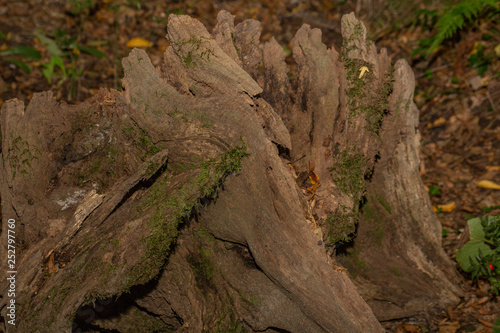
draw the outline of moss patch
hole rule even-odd
[[[375,197],[371,195],[367,198],[367,202],[363,206],[363,220],[370,222],[371,229],[366,233],[375,239],[377,245],[381,246],[384,235],[383,222],[386,217],[387,219],[387,214],[392,214],[392,211],[389,202],[385,201],[381,195]]]
[[[388,99],[393,89],[393,76],[394,68],[392,65],[386,74],[384,72],[382,80],[376,80],[373,65],[361,59],[351,58],[352,51],[356,49],[356,40],[364,38],[362,23],[360,21],[352,28],[353,32],[349,38],[343,40],[343,46],[341,54],[341,60],[344,66],[346,73],[346,78],[348,83],[347,90],[347,101],[350,113],[348,117],[352,118],[360,114],[364,114],[366,121],[365,129],[377,136],[380,130],[383,116],[388,112]],[[363,66],[369,69],[360,77],[360,70]],[[371,42],[367,42],[368,48]]]
[[[38,160],[41,155],[40,150],[35,146],[30,144],[25,140],[19,136],[14,138],[12,133],[10,132],[11,144],[7,152],[7,159],[10,166],[12,170],[12,178],[15,179],[16,175],[20,175],[32,177],[31,173],[33,160]]]
[[[356,147],[351,148],[345,148],[338,153],[335,159],[332,172],[333,176],[333,180],[340,191],[350,196],[355,198],[363,191],[365,184],[365,176],[367,173],[367,159],[364,154],[357,151]]]
[[[129,288],[134,284],[141,284],[147,282],[158,274],[169,255],[178,235],[178,227],[186,216],[190,215],[195,210],[201,208],[200,198],[214,196],[228,175],[241,170],[241,159],[246,156],[246,145],[242,140],[240,144],[215,158],[187,167],[196,169],[198,173],[196,177],[182,181],[182,185],[174,185],[170,183],[171,177],[166,173],[157,180],[149,190],[147,198],[138,209],[140,214],[153,212],[146,225],[152,231],[141,240],[145,245],[146,254],[140,263],[129,272],[125,288]]]
[[[183,63],[186,68],[192,67],[194,68],[200,60],[207,62],[209,62],[211,56],[214,56],[214,52],[212,49],[203,47],[204,43],[210,40],[210,38],[202,36],[201,37],[191,36],[189,39],[181,42],[175,42],[173,43],[177,48],[180,57]]]
[[[194,275],[197,286],[203,291],[208,291],[206,290],[210,288],[214,288],[212,282],[215,272],[214,265],[211,258],[212,256],[212,252],[200,245],[199,248],[199,252],[196,254],[190,254],[187,259],[188,262]]]
[[[338,210],[336,214],[328,216],[325,222],[328,230],[327,240],[327,246],[332,246],[338,243],[347,243],[354,237],[355,229],[358,218],[357,219],[358,214],[357,209],[349,209],[345,206],[341,206]]]

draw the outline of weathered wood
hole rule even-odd
[[[439,223],[432,212],[418,174],[417,110],[411,100],[415,84],[409,66],[401,60],[393,68],[384,50],[377,54],[374,44],[366,41],[365,27],[350,14],[342,19],[344,46],[339,52],[322,44],[320,31],[304,25],[293,39],[293,53],[298,66],[291,81],[284,53],[275,40],[260,45],[260,23],[251,19],[234,26],[233,16],[222,11],[211,35],[200,22],[186,16],[170,15],[167,38],[171,41],[161,66],[155,69],[144,51],[134,50],[122,62],[125,74],[122,93],[102,89],[92,100],[73,107],[55,101],[51,94],[36,94],[26,110],[19,101],[6,101],[1,112],[2,150],[0,166],[3,232],[10,217],[19,222],[18,297],[18,332],[56,332],[78,327],[116,329],[123,331],[263,331],[283,330],[293,332],[382,332],[379,320],[424,312],[424,303],[439,307],[453,301],[457,291],[452,283],[456,275],[440,247]],[[350,277],[335,264],[334,247],[352,237],[357,227],[357,236],[347,255],[336,258],[349,268]],[[386,277],[396,267],[403,277]],[[360,77],[359,69],[364,66],[370,70]],[[0,303],[5,312],[6,297]]]

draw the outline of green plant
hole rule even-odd
[[[466,272],[471,274],[472,279],[486,278],[492,285],[492,292],[499,295],[500,287],[500,216],[482,216],[468,220],[468,224],[470,233],[470,240],[459,249],[456,255],[456,259],[462,269]]]
[[[16,47],[10,48],[1,52],[0,53],[1,56],[16,56],[22,59],[29,58],[27,59],[38,60],[42,58],[40,52],[33,48],[28,46],[18,46]],[[31,67],[22,60],[14,58],[5,58],[4,60],[15,65],[27,73],[31,73]]]
[[[52,78],[57,77],[58,81],[57,85],[59,87],[70,78],[70,87],[68,93],[68,100],[72,100],[75,96],[76,84],[83,73],[83,69],[79,69],[78,62],[79,56],[81,52],[100,58],[106,57],[104,53],[90,46],[97,44],[95,42],[86,46],[80,45],[79,40],[79,34],[75,37],[67,34],[66,31],[58,29],[52,39],[40,33],[36,34],[37,39],[44,45],[46,50],[51,56],[48,63],[42,63],[43,68],[42,72],[48,83],[52,84]],[[55,70],[60,68],[60,74]]]
[[[478,44],[474,49],[468,60],[468,65],[472,68],[476,69],[477,74],[481,76],[485,73],[491,63],[493,58],[493,54],[489,54],[485,55],[484,52],[484,46],[480,44]]]
[[[497,206],[486,206],[482,208],[483,212],[483,214],[487,214],[496,209],[500,209],[500,205],[495,205]]]
[[[429,189],[429,195],[440,195],[440,192],[439,187],[430,186]]]
[[[72,8],[71,10],[73,14],[82,14],[87,10],[91,8],[94,4],[92,0],[70,0],[69,3],[71,4]]]
[[[449,6],[441,12],[436,23],[436,33],[430,38],[420,40],[418,48],[413,51],[413,55],[419,54],[428,55],[431,53],[446,40],[454,36],[457,31],[463,29],[467,23],[474,22],[481,14],[486,12],[489,8],[487,7],[492,7],[498,10],[499,6],[497,0],[465,0],[452,7]],[[433,10],[419,13],[424,16],[423,21],[417,21],[417,23],[428,22],[430,16],[431,22],[435,17],[436,14]]]

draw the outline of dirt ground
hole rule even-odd
[[[375,1],[299,1],[295,0],[225,1],[177,1],[101,0],[77,13],[76,7],[86,1],[29,0],[25,1],[0,1],[0,52],[19,46],[31,46],[40,52],[40,60],[21,55],[0,55],[0,106],[8,99],[17,98],[27,103],[35,92],[53,90],[58,99],[77,104],[95,94],[101,87],[120,89],[121,58],[127,55],[133,45],[144,44],[154,65],[158,65],[169,43],[165,38],[165,27],[170,13],[191,15],[203,22],[210,32],[215,25],[218,11],[225,9],[235,15],[236,24],[249,18],[261,21],[263,29],[261,41],[274,37],[289,52],[289,42],[298,28],[305,23],[322,29],[324,44],[340,49],[340,19],[342,15],[353,11],[366,23],[378,47],[386,47],[393,61],[404,57],[413,68],[416,79],[415,101],[420,111],[421,155],[421,175],[443,227],[443,247],[452,259],[464,233],[468,217],[479,216],[486,211],[490,215],[500,215],[500,191],[476,186],[480,180],[488,180],[500,185],[500,52],[494,53],[495,47],[500,46],[500,20],[482,20],[468,24],[467,29],[445,42],[431,56],[412,55],[420,41],[431,36],[434,20],[429,11],[443,7],[438,2],[423,8],[423,1],[415,1],[411,6],[393,3],[378,7]],[[473,281],[464,273],[463,296],[461,302],[426,322],[416,318],[382,323],[389,332],[493,332],[493,323],[500,314],[500,298],[490,292],[490,286],[485,280]],[[56,55],[63,61],[59,66],[55,61],[51,72],[50,58]],[[31,73],[22,70],[19,61],[31,67]],[[294,60],[289,56],[287,60],[292,67]],[[46,36],[53,40],[53,45],[47,42]]]

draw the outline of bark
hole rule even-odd
[[[440,246],[440,228],[418,174],[418,111],[412,101],[414,77],[407,63],[399,60],[393,68],[384,49],[378,55],[374,44],[366,41],[365,27],[351,14],[342,18],[343,47],[339,52],[322,44],[320,30],[304,25],[293,39],[293,54],[298,66],[291,71],[286,65],[284,51],[275,40],[260,45],[260,23],[250,19],[234,27],[233,15],[222,11],[213,33],[209,34],[201,23],[187,16],[170,15],[167,36],[170,42],[161,67],[155,69],[145,52],[135,49],[122,62],[124,70],[123,92],[102,89],[93,99],[74,107],[55,100],[51,93],[36,94],[28,106],[14,99],[5,103],[1,112],[2,149],[0,162],[3,241],[7,242],[8,219],[16,219],[17,332],[103,331],[198,331],[381,332],[380,320],[418,314],[432,306],[439,308],[456,300],[456,273]],[[8,286],[4,281],[1,308],[7,322]],[[340,243],[348,252],[335,256]],[[350,269],[347,275],[338,261]],[[369,69],[361,77],[359,68]]]

